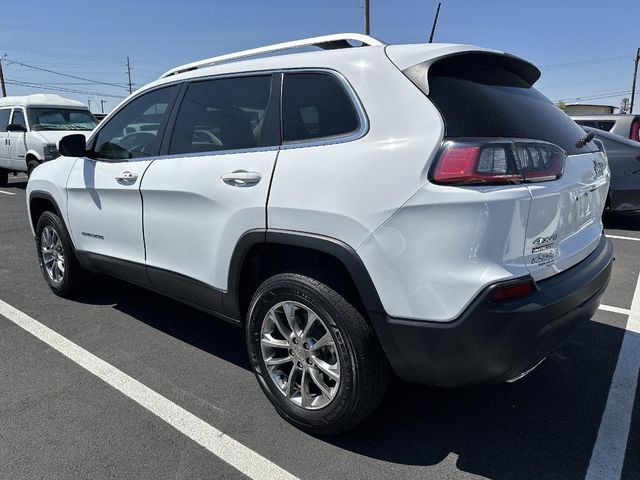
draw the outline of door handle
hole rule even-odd
[[[259,183],[262,177],[259,173],[255,172],[250,172],[243,170],[240,170],[228,173],[221,176],[222,181],[229,185],[238,187],[242,187],[251,186]]]
[[[130,171],[125,171],[115,177],[116,180],[122,182],[134,182],[138,177],[139,176],[135,173],[129,172]]]

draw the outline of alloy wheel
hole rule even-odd
[[[270,378],[286,398],[294,404],[308,410],[316,410],[327,406],[335,397],[340,385],[340,364],[334,337],[326,323],[310,308],[298,302],[286,301],[274,305],[267,313],[263,321],[261,333],[261,348],[262,356]]]
[[[49,278],[53,283],[58,284],[63,281],[65,272],[65,258],[61,240],[59,235],[53,227],[46,225],[41,234],[41,251],[43,264],[46,272]]]

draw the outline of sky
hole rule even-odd
[[[126,60],[130,56],[132,81],[135,89],[153,80],[172,67],[211,56],[279,42],[338,32],[363,32],[363,0],[126,0],[30,0],[26,3],[0,0],[0,51],[9,95],[49,92],[90,103],[93,112],[108,111],[128,94]],[[640,0],[527,0],[443,0],[434,42],[467,43],[509,52],[534,63],[543,71],[536,87],[553,101],[593,103],[619,106],[622,98],[630,96],[634,55],[640,44]],[[371,34],[386,43],[422,43],[428,40],[438,0],[371,0]],[[51,73],[63,73],[80,79]]]

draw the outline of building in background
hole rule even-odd
[[[609,105],[585,104],[574,103],[572,104],[565,104],[561,108],[569,115],[609,115],[614,114],[617,107]]]

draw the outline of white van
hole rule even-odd
[[[31,171],[41,163],[58,157],[57,142],[71,131],[89,135],[98,122],[83,103],[50,94],[35,94],[26,96],[16,96],[0,98],[0,185],[6,185],[9,173],[26,172],[30,175]]]

